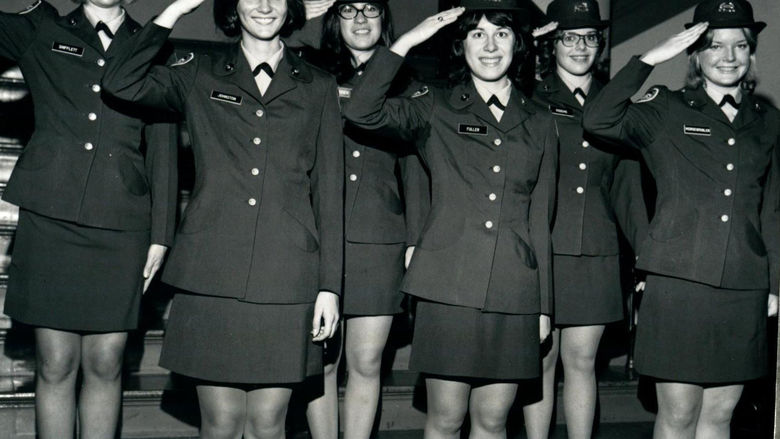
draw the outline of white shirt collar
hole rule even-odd
[[[285,46],[283,42],[279,39],[279,49],[271,55],[266,59],[261,59],[255,56],[247,50],[242,41],[241,44],[241,48],[250,66],[250,69],[253,70],[259,65],[265,62],[265,63],[269,64],[273,71],[276,72],[279,64],[283,56]]]
[[[579,88],[586,94],[588,94],[591,87],[592,82],[593,78],[592,75],[588,75],[586,80],[580,84],[575,84],[570,82],[562,75],[558,75],[558,76],[567,88],[573,93],[575,89]]]
[[[507,106],[511,95],[512,85],[510,80],[506,79],[506,84],[499,90],[495,92],[489,90],[489,89],[485,82],[477,78],[473,77],[472,78],[476,89],[483,101],[487,102],[494,93],[503,106]]]
[[[83,10],[85,15],[92,26],[92,27],[96,26],[98,22],[103,21],[112,33],[116,33],[126,18],[126,12],[124,8],[121,8],[121,13],[117,16],[109,20],[102,20],[98,12],[99,8],[86,1],[83,5]]]

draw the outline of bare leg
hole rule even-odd
[[[524,406],[523,411],[524,416],[526,433],[529,439],[547,439],[549,435],[552,415],[555,404],[555,397],[556,393],[555,384],[555,374],[559,351],[561,330],[555,328],[551,334],[552,342],[552,346],[550,350],[543,360],[542,383],[542,399],[536,402]]]
[[[127,337],[126,331],[116,333],[92,334],[83,336],[81,340],[81,360],[83,376],[83,382],[79,399],[80,439],[98,439],[115,437],[122,400],[121,383],[121,375],[123,355]]]
[[[76,405],[76,395],[75,388],[81,354],[81,336],[75,333],[45,328],[35,328],[37,365],[36,394],[36,425],[38,437],[42,439],[70,439],[74,438]]]
[[[198,385],[197,391],[201,415],[201,425],[200,438],[205,439],[238,439],[242,437],[247,419],[247,393],[239,388],[207,385]]]
[[[380,395],[380,376],[382,355],[385,347],[393,320],[393,316],[371,316],[347,319],[346,340],[346,353],[348,377],[345,398],[344,420],[345,424],[344,439],[364,439],[369,437],[374,423]]]
[[[310,432],[312,439],[338,439],[339,428],[338,375],[338,370],[341,356],[343,333],[343,323],[332,340],[328,340],[329,345],[338,346],[339,351],[335,362],[324,366],[324,392],[322,396],[309,402],[307,407],[306,414]]]
[[[728,439],[730,436],[730,425],[733,412],[741,396],[744,385],[730,385],[726,386],[708,388],[703,390],[703,400],[697,425],[695,439]]]
[[[244,439],[285,439],[285,422],[288,406],[292,392],[291,388],[261,388],[247,393],[247,419],[244,431]]]
[[[517,384],[503,383],[497,383],[478,387],[472,389],[469,403],[471,424],[470,438],[477,439],[505,439],[507,417],[517,391]]]
[[[581,326],[564,328],[561,332],[560,350],[564,373],[564,410],[569,439],[587,439],[591,437],[597,400],[597,385],[595,371],[595,362],[599,343],[605,328],[602,324],[592,326]]]
[[[656,390],[658,402],[658,409],[654,429],[654,439],[694,439],[699,415],[702,406],[703,388],[697,385],[680,383],[667,383],[656,383]]]
[[[469,397],[471,388],[469,384],[461,382],[437,378],[426,378],[426,385],[428,402],[427,409],[427,415],[424,434],[424,439],[458,439],[462,425],[468,409]]]

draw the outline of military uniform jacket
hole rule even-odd
[[[35,130],[18,161],[3,196],[5,200],[42,215],[92,227],[121,230],[151,230],[151,242],[168,245],[172,242],[176,209],[176,140],[173,126],[164,124],[147,130],[146,143],[142,147],[146,116],[150,113],[103,95],[100,84],[105,65],[140,26],[127,16],[106,53],[96,33],[80,7],[64,18],[48,3],[40,2],[21,14],[0,13],[0,55],[18,63],[31,92],[35,110]]]
[[[639,162],[633,157],[584,133],[581,124],[583,108],[557,74],[553,73],[545,77],[535,88],[534,99],[547,109],[554,119],[559,139],[559,162],[556,212],[552,232],[553,250],[554,254],[601,256],[619,254],[617,223],[621,226],[623,232],[633,246],[646,235],[648,221],[641,185],[641,171]],[[594,97],[603,86],[594,79],[589,94]]]
[[[423,88],[409,98],[385,98],[386,92],[404,59],[381,47],[371,59],[362,80],[344,111],[348,120],[365,129],[391,129],[402,132],[419,132],[417,146],[431,173],[432,204],[410,267],[403,281],[402,290],[425,299],[494,312],[521,314],[549,313],[551,309],[551,260],[550,227],[555,199],[555,168],[557,160],[557,143],[553,124],[549,115],[514,89],[501,122],[497,122],[471,82],[445,92]]]
[[[654,87],[634,105],[629,99],[651,73],[652,67],[635,58],[586,106],[583,122],[585,129],[597,135],[639,148],[656,182],[658,193],[655,214],[649,228],[649,235],[639,247],[637,267],[652,272],[731,289],[764,289],[770,287],[773,294],[777,294],[780,269],[780,189],[779,111],[752,95],[744,94],[737,117],[732,124],[702,88],[672,91],[660,86]]]
[[[345,170],[346,174],[345,203],[345,237],[348,242],[359,243],[388,244],[404,243],[411,246],[416,245],[423,220],[430,206],[430,187],[427,174],[413,146],[405,139],[386,133],[364,130],[347,122],[344,127],[345,139]],[[340,100],[345,103],[352,98],[352,91],[360,75],[356,74],[339,87]],[[407,95],[419,88],[414,86],[405,91]]]
[[[110,65],[104,78],[105,89],[121,98],[185,114],[192,141],[196,174],[191,200],[185,213],[163,276],[164,281],[186,290],[215,296],[232,297],[255,303],[312,303],[320,289],[340,293],[343,256],[343,141],[335,80],[330,75],[313,68],[288,51],[284,54],[266,94],[261,96],[248,63],[237,43],[207,55],[191,55],[169,67],[151,66],[150,62],[166,41],[170,31],[151,22],[125,48],[125,52]]]

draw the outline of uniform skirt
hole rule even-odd
[[[414,333],[411,351],[410,369],[436,375],[511,381],[539,377],[541,372],[539,330],[539,315],[516,315],[484,312],[474,309],[421,300],[417,305]]]
[[[364,316],[397,314],[403,311],[401,305],[403,298],[403,294],[399,289],[404,272],[404,260],[405,244],[375,244],[353,243],[347,242],[345,248],[345,272],[344,279],[343,312],[346,316]]]
[[[712,384],[742,382],[761,377],[767,373],[767,290],[733,290],[715,287],[680,279],[649,274],[640,307],[635,348],[635,364],[639,373],[675,382]]]
[[[259,304],[239,301],[238,299],[192,294],[180,290],[173,298],[159,365],[180,374],[208,381],[241,384],[268,384],[297,383],[312,375],[322,374],[322,348],[311,341],[311,326],[314,304]]]
[[[106,332],[128,331],[137,328],[143,284],[142,274],[149,245],[150,235],[148,231],[121,231],[93,228],[47,217],[21,209],[15,238],[4,312],[15,320],[34,326],[73,331]]]
[[[555,254],[553,259],[554,269],[554,322],[556,326],[579,325],[577,326],[604,324],[621,320],[624,316],[620,274],[619,255],[603,256],[575,256]]]

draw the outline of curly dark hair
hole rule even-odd
[[[219,29],[228,37],[238,37],[241,33],[241,25],[237,10],[237,6],[240,0],[215,0],[213,10],[214,21]],[[288,36],[295,30],[300,28],[305,21],[305,11],[302,0],[286,0],[287,6],[287,17],[281,31],[281,36]]]
[[[528,49],[528,36],[524,28],[527,24],[522,18],[509,12],[501,11],[466,11],[458,20],[455,25],[455,29],[451,47],[450,62],[451,69],[449,77],[451,85],[455,85],[466,82],[470,77],[470,69],[466,62],[464,55],[464,42],[469,32],[477,27],[480,20],[483,16],[491,23],[497,26],[511,28],[515,35],[515,44],[512,62],[507,72],[507,76],[515,85],[524,90],[528,88],[528,69],[534,69],[527,61]]]
[[[557,40],[561,38],[566,30],[557,30],[550,36],[545,38],[539,39],[536,47],[537,63],[537,70],[539,77],[543,78],[550,74],[555,73],[557,66],[555,51],[555,44]],[[598,50],[596,54],[594,63],[591,69],[594,76],[600,79],[608,79],[607,66],[600,62],[600,59],[605,47],[605,40],[603,36],[603,31],[596,30],[601,36],[601,42]]]
[[[341,33],[340,18],[337,12],[337,5],[329,9],[326,13],[323,20],[323,32],[321,46],[323,50],[322,59],[328,62],[319,63],[337,77],[337,82],[340,84],[349,79],[353,73],[351,62],[351,53],[344,43]],[[381,18],[381,35],[377,45],[390,46],[394,39],[392,17],[388,7],[380,3],[375,3],[382,7],[383,11]],[[357,1],[353,3],[363,3]],[[370,1],[364,3],[374,3]]]
[[[693,89],[699,88],[704,83],[704,79],[698,56],[699,53],[711,47],[713,41],[715,29],[711,29],[706,32],[686,50],[689,56],[689,64],[685,82],[686,87]],[[758,80],[756,72],[755,62],[751,62],[750,66],[739,86],[746,92],[751,93],[755,90]],[[758,36],[756,32],[749,28],[743,28],[742,30],[749,46],[751,55],[755,54],[758,40]]]

